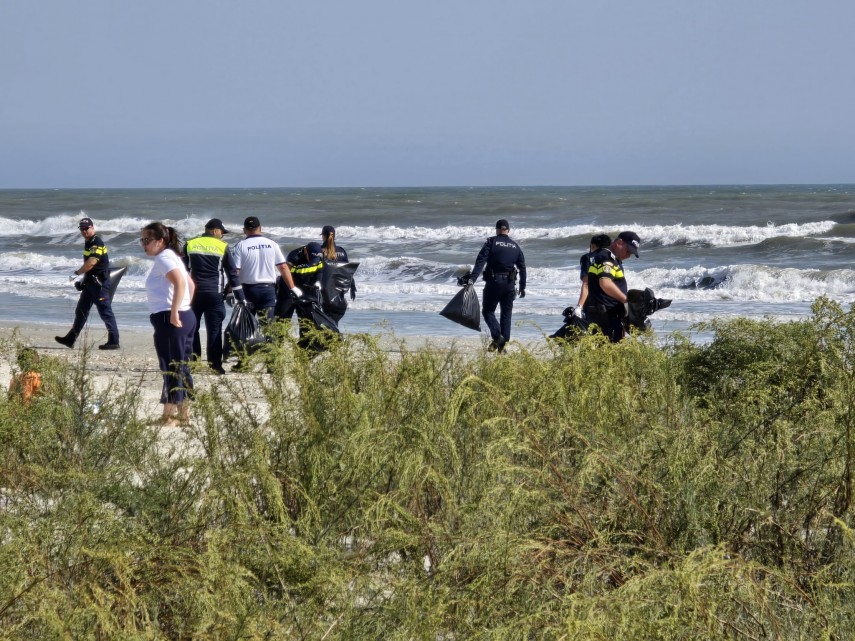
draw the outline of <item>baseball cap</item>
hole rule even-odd
[[[308,256],[309,264],[314,265],[318,264],[321,261],[323,253],[323,249],[321,244],[316,242],[311,242],[306,244],[305,248]]]
[[[94,224],[90,217],[85,217],[80,219],[78,226],[79,229],[86,229],[95,225]]]
[[[501,219],[496,222],[496,229],[500,229],[504,230],[506,229],[510,229],[509,222],[505,219]]]
[[[322,229],[322,235],[335,234],[335,229],[333,226],[329,225],[325,225]]]
[[[623,231],[617,237],[626,244],[630,252],[637,257],[639,256],[638,249],[641,241],[639,236],[635,232],[629,231]]]
[[[244,229],[255,229],[261,226],[261,224],[258,218],[254,216],[248,216],[245,220],[243,225]]]
[[[217,229],[223,232],[224,234],[230,232],[223,225],[221,219],[217,218],[211,218],[205,225],[205,229],[213,230]]]

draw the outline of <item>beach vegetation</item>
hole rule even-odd
[[[0,398],[0,639],[458,639],[848,639],[855,636],[855,566],[852,494],[855,447],[855,312],[820,298],[809,319],[793,322],[733,320],[710,323],[711,341],[699,345],[678,336],[662,345],[644,334],[614,345],[598,335],[526,349],[514,344],[505,354],[474,353],[452,343],[384,350],[377,335],[349,335],[328,343],[322,352],[305,350],[286,332],[247,360],[253,373],[221,377],[194,398],[190,426],[164,429],[151,422],[133,384],[96,390],[86,364],[43,358],[44,392],[30,404]],[[18,345],[9,343],[0,351],[11,363]]]

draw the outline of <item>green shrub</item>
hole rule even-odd
[[[195,399],[191,426],[167,439],[145,421],[134,386],[95,393],[86,365],[53,364],[45,394],[30,406],[0,401],[0,537],[0,629],[4,638],[251,639],[844,639],[854,635],[851,479],[855,315],[820,299],[810,320],[794,323],[735,321],[712,325],[714,339],[704,346],[677,339],[664,348],[641,336],[613,346],[597,336],[502,355],[471,353],[446,345],[388,353],[373,336],[355,335],[330,343],[326,352],[306,352],[283,332],[269,348],[247,359],[256,375],[221,378]]]

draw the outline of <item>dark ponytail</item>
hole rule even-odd
[[[166,248],[172,249],[176,254],[180,253],[180,238],[177,231],[172,227],[167,226],[159,222],[153,222],[143,227],[143,231],[149,232],[149,235],[156,240],[163,240]]]

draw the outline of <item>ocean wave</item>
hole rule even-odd
[[[642,239],[642,246],[700,245],[720,247],[727,247],[757,244],[769,239],[782,237],[799,238],[827,234],[838,225],[833,221],[819,221],[806,223],[770,224],[761,226],[697,225],[649,225],[628,223],[612,230],[593,223],[552,227],[514,227],[510,236],[521,242],[536,240],[573,240],[576,245],[595,234],[607,232],[614,236],[623,229],[633,229]],[[416,226],[373,226],[341,225],[337,228],[337,237],[345,247],[348,240],[363,242],[435,242],[458,241],[462,238],[470,238],[476,241],[494,235],[494,230],[488,226],[462,225],[448,225],[436,227]],[[75,225],[84,212],[77,216],[63,215],[49,217],[40,221],[0,218],[7,236],[45,237],[60,240],[79,236]],[[134,216],[95,220],[98,232],[107,239],[118,234],[135,234],[153,219]],[[271,225],[263,227],[264,233],[280,242],[287,240],[292,244],[320,237],[320,225],[306,226],[291,226]],[[161,216],[160,221],[175,227],[184,238],[200,234],[208,217],[194,216],[177,219]],[[237,233],[225,239],[236,243],[243,221],[224,220],[225,227]]]
[[[0,253],[0,272],[47,274],[59,270],[65,277],[67,270],[79,268],[82,263],[82,255],[62,256],[21,251],[13,251]],[[111,267],[115,268],[124,266],[128,268],[127,274],[146,275],[152,264],[152,260],[144,256],[123,256],[119,259],[111,262]]]

